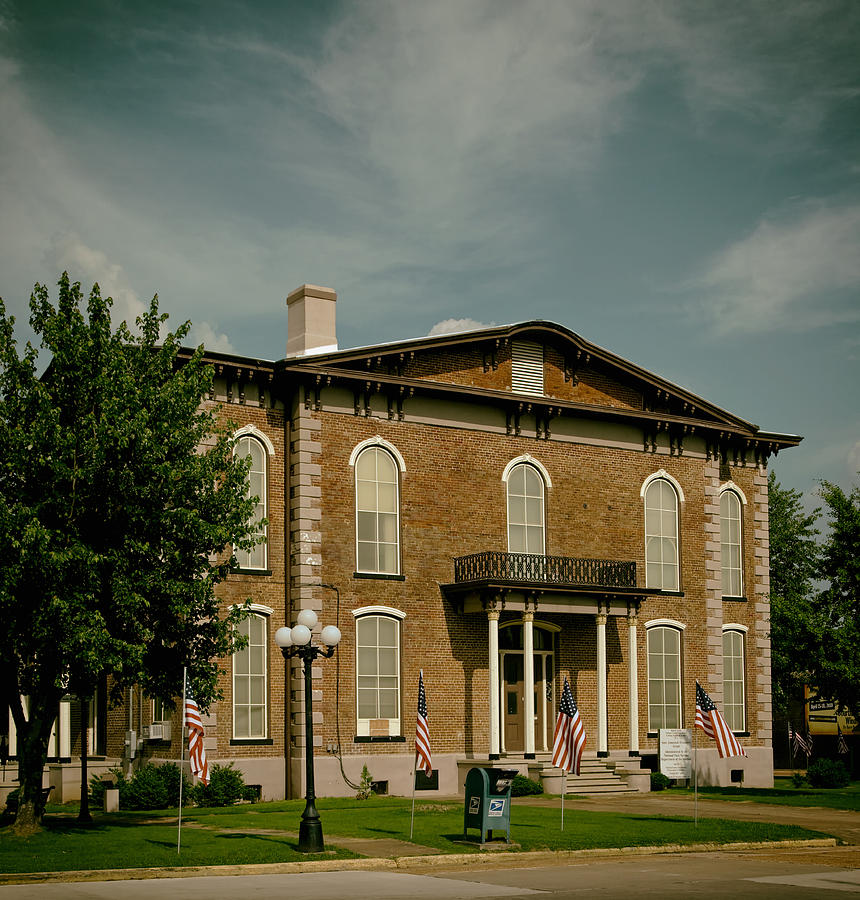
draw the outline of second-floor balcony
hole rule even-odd
[[[510,599],[538,594],[558,609],[586,609],[599,602],[623,603],[644,598],[646,592],[637,586],[636,563],[631,561],[486,551],[454,558],[454,582],[442,586],[443,592],[460,607],[464,602],[472,609],[479,597],[490,597],[500,594]]]

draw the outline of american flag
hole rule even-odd
[[[560,707],[556,723],[553,741],[552,765],[573,773],[579,776],[581,759],[586,740],[586,733],[575,702],[572,695],[567,678],[565,678],[562,693]]]
[[[188,728],[189,750],[189,758],[192,774],[198,777],[203,784],[208,785],[209,781],[209,774],[204,745],[204,728],[198,705],[191,695],[186,691],[184,715],[184,724]]]
[[[419,677],[415,746],[416,756],[416,769],[423,769],[427,777],[431,776],[433,770],[431,756],[429,729],[427,718],[427,705],[423,677],[423,670],[419,671]]]
[[[837,750],[838,754],[843,755],[848,753],[849,749],[847,743],[839,725],[837,723],[837,731],[838,735],[837,744]]]
[[[700,728],[708,736],[715,740],[720,758],[740,756],[746,756],[745,752],[714,703],[697,680],[696,685],[696,703],[695,726]]]
[[[806,744],[806,751],[807,755],[811,756],[813,751],[813,740],[812,735],[807,724],[805,740]]]
[[[789,739],[791,743],[792,753],[796,755],[801,752],[803,752],[808,756],[810,752],[810,748],[805,737],[798,731],[794,729],[789,722]]]

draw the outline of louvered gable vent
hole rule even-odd
[[[534,342],[514,340],[512,344],[512,389],[515,393],[535,395],[542,395],[544,391],[544,364],[543,345]]]

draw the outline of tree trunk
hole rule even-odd
[[[48,701],[31,699],[29,714],[26,719],[15,716],[17,733],[19,778],[20,784],[18,809],[12,830],[15,834],[25,836],[38,832],[41,828],[44,805],[42,790],[43,775],[47,757],[47,748],[55,715],[55,704]]]

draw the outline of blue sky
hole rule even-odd
[[[662,0],[285,2],[61,2],[0,0],[0,296],[22,321],[33,282],[54,283],[64,269],[88,288],[95,281],[114,298],[117,317],[134,316],[156,291],[173,321],[192,320],[194,338],[216,349],[273,359],[285,353],[287,292],[305,281],[337,289],[340,347],[420,336],[453,324],[499,324],[534,318],[550,319],[762,426],[806,437],[800,448],[782,453],[773,466],[782,483],[811,493],[822,476],[849,487],[860,463],[860,3],[848,2],[666,2]]]

